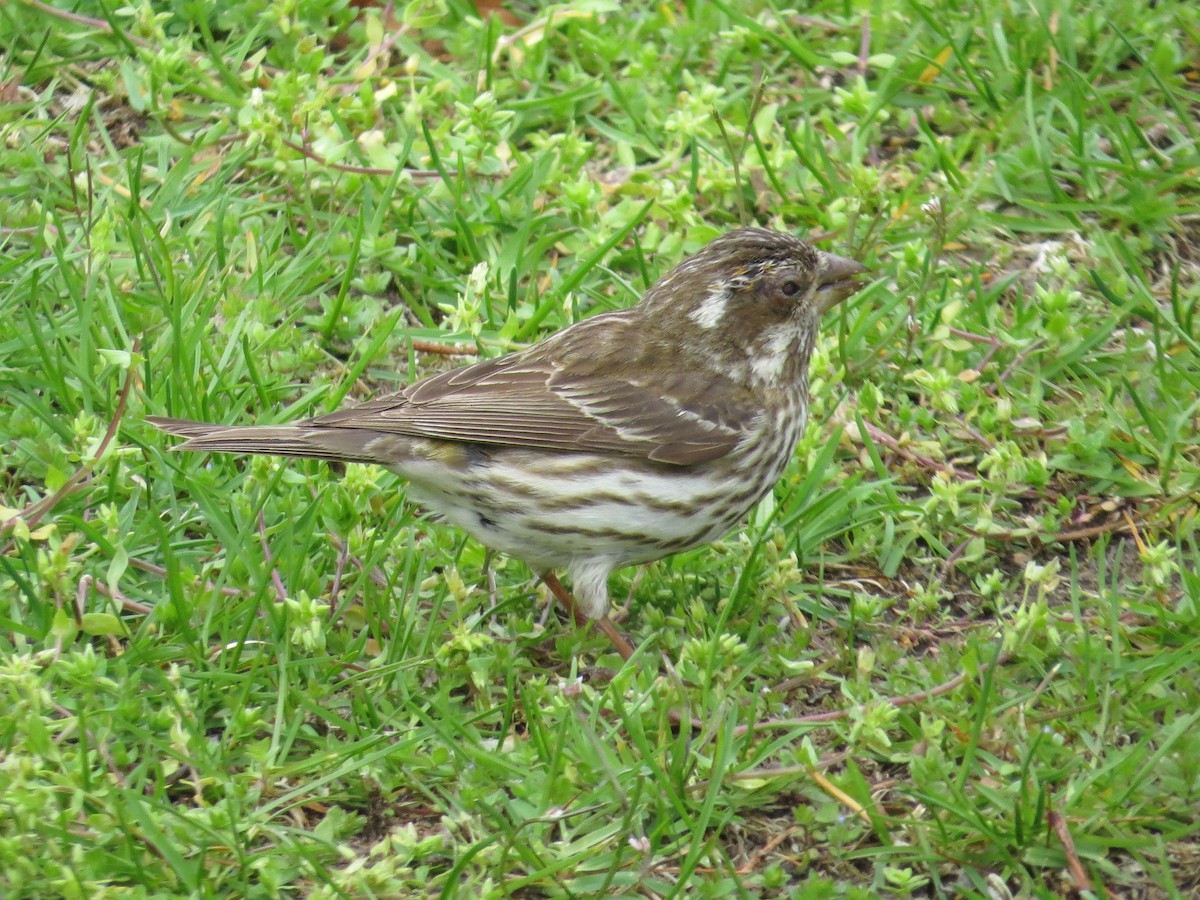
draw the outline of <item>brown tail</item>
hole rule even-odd
[[[171,449],[178,451],[188,451],[272,455],[290,457],[386,464],[386,460],[369,450],[370,444],[381,436],[378,432],[362,429],[313,426],[306,425],[226,426],[174,418],[147,416],[146,420],[162,431],[189,438]]]

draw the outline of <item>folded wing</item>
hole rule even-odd
[[[471,365],[417,382],[400,392],[307,421],[304,425],[363,429],[421,437],[543,449],[626,454],[671,464],[688,465],[716,459],[730,452],[755,427],[757,412],[749,399],[733,382],[709,375],[656,371],[654,366],[632,365],[622,367],[627,374],[597,357],[595,364],[580,364],[578,352],[571,353],[572,366],[559,364],[556,354],[520,353]]]

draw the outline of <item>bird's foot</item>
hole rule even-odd
[[[584,627],[590,624],[595,626],[603,635],[607,637],[624,660],[630,660],[636,649],[626,636],[621,632],[607,615],[592,620],[579,610],[573,597],[554,573],[542,573],[541,578],[554,596],[572,616],[577,626]]]

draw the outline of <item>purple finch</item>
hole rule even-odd
[[[565,568],[574,589],[574,609],[595,620],[627,659],[633,649],[608,618],[610,572],[715,541],[740,521],[780,478],[806,423],[808,370],[821,313],[856,291],[863,266],[853,260],[820,251],[789,234],[747,227],[721,236],[660,279],[634,307],[585,319],[519,352],[439,374],[362,405],[284,425],[223,426],[169,418],[149,417],[156,427],[189,439],[174,449],[303,457],[385,465],[409,481],[408,496],[488,546],[524,561],[544,577],[561,600],[572,601],[552,573]]]

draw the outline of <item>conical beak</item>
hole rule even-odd
[[[819,284],[815,297],[820,312],[824,313],[857,291],[863,285],[856,278],[868,271],[867,267],[855,260],[830,253],[821,252]]]

